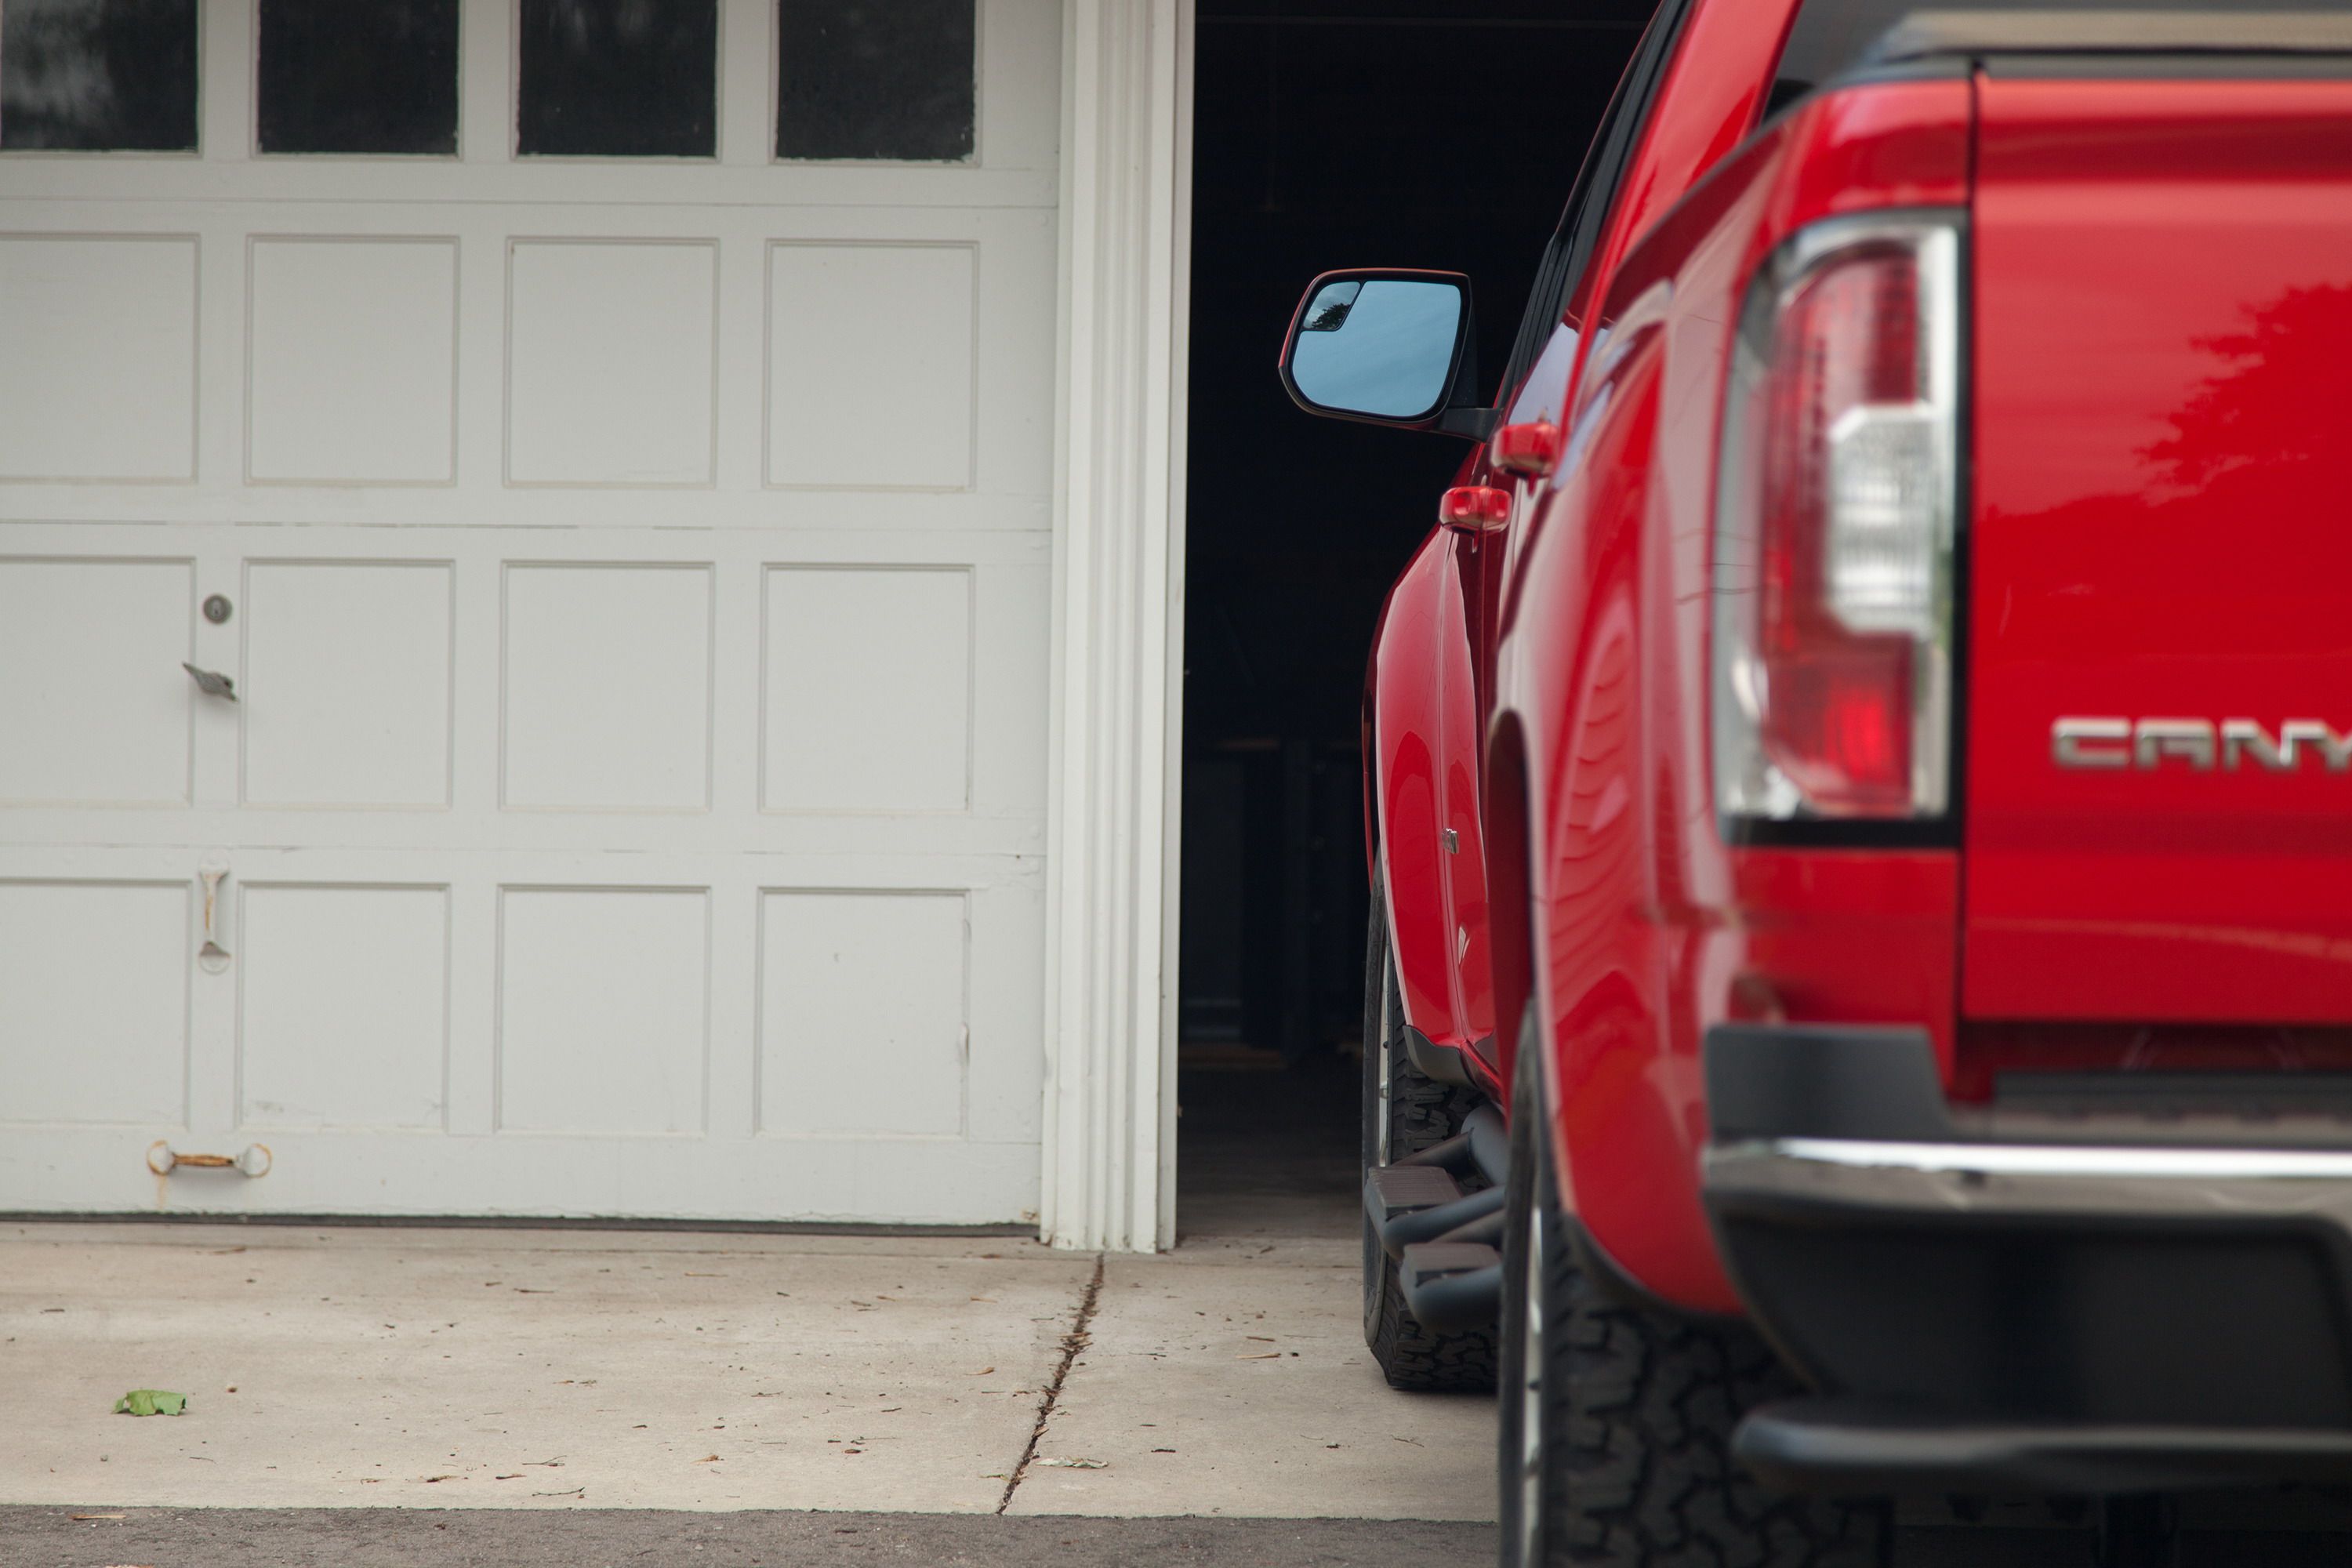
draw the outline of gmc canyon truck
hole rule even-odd
[[[1500,1387],[1502,1553],[1507,1563],[1841,1564],[1883,1561],[1893,1496],[2070,1497],[2112,1563],[2164,1561],[2168,1495],[2200,1488],[2352,1482],[2352,16],[2339,5],[1918,5],[1901,0],[1663,0],[1601,122],[1492,399],[1472,359],[1472,290],[1458,274],[1367,268],[1315,279],[1285,339],[1283,380],[1307,410],[1465,437],[1475,445],[1383,612],[1363,707],[1373,900],[1367,966],[1365,1330],[1398,1387]]]

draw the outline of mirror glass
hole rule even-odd
[[[1292,353],[1291,374],[1298,391],[1317,405],[1336,411],[1401,419],[1416,419],[1433,412],[1444,398],[1464,314],[1461,287],[1453,281],[1393,279],[1334,280],[1318,290],[1304,312]]]

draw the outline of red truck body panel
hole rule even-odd
[[[1474,634],[1465,618],[1453,531],[1440,527],[1424,542],[1391,591],[1377,634],[1370,675],[1367,764],[1379,837],[1375,866],[1385,870],[1391,936],[1406,1020],[1434,1044],[1467,1053],[1491,1078],[1493,1002],[1486,945],[1490,929],[1483,874],[1484,843],[1478,816],[1480,734],[1473,659]]]
[[[1726,847],[1717,831],[1706,741],[1711,521],[1724,377],[1741,298],[1756,266],[1792,230],[1820,218],[1868,208],[1965,205],[1971,89],[1965,81],[1937,81],[1822,97],[1762,134],[1700,184],[1633,248],[1605,287],[1606,347],[1575,390],[1569,464],[1531,520],[1505,634],[1504,701],[1528,752],[1533,972],[1554,1055],[1554,1149],[1572,1207],[1594,1244],[1659,1297],[1696,1309],[1738,1310],[1699,1199],[1698,1157],[1708,1135],[1698,1047],[1710,1024],[1768,1014],[1806,1023],[1907,1021],[1926,1026],[1951,1061],[1959,869],[1953,851],[1755,849]]]
[[[2290,765],[2265,764],[2242,721],[2276,746],[2294,721],[2352,731],[2352,447],[2342,429],[2352,397],[2352,83],[2316,80],[2074,82],[1990,79],[1982,84],[1976,201],[1975,493],[1972,512],[1963,1009],[1970,1018],[2302,1025],[2352,1019],[2352,781],[2308,730]],[[2135,726],[2121,740],[2086,742],[2090,766],[2056,765],[2052,726],[2072,717]]]

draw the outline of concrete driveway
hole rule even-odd
[[[10,1224],[0,1243],[0,1502],[114,1510],[154,1507],[777,1510],[1485,1521],[1492,1509],[1492,1400],[1401,1396],[1381,1384],[1357,1331],[1353,1247],[1312,1237],[1209,1239],[1153,1259],[1059,1253],[1021,1239],[166,1224]],[[117,1396],[139,1386],[186,1392],[185,1416],[135,1418],[110,1414]]]

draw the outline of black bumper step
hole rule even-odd
[[[1486,1235],[1466,1236],[1456,1233],[1500,1215],[1505,1190],[1497,1185],[1464,1195],[1451,1173],[1430,1166],[1393,1165],[1367,1172],[1364,1192],[1365,1211],[1390,1258],[1401,1259],[1407,1246],[1441,1240],[1489,1240]]]
[[[1417,1243],[1404,1247],[1400,1261],[1400,1279],[1405,1305],[1424,1326],[1440,1333],[1457,1333],[1494,1325],[1499,1318],[1502,1289],[1502,1258],[1495,1247],[1476,1242],[1446,1240]]]
[[[1860,1400],[1817,1396],[1773,1404],[1750,1413],[1734,1434],[1734,1457],[1766,1483],[1788,1490],[1832,1495],[1989,1493],[2100,1495],[2274,1484],[2283,1480],[2343,1483],[2352,1479],[2352,1431],[2324,1428],[2042,1424],[1940,1416],[1931,1410]]]

